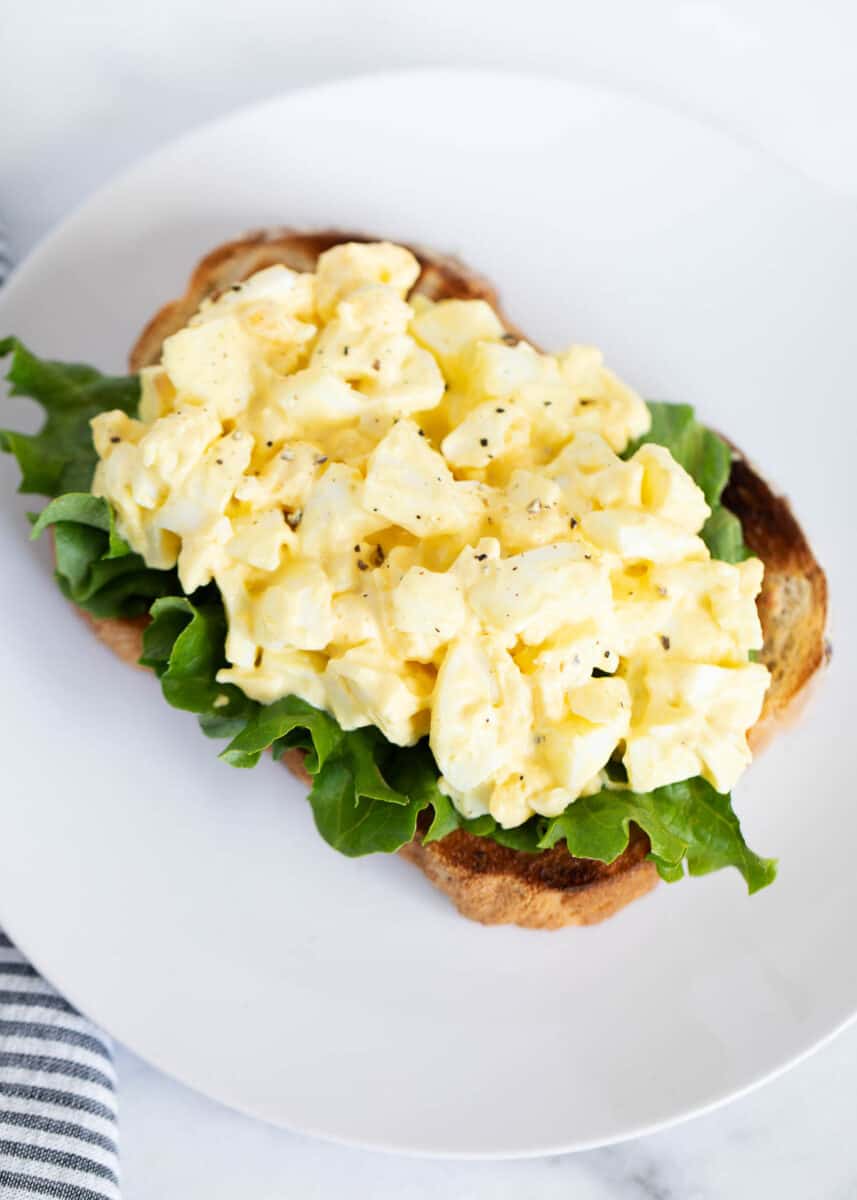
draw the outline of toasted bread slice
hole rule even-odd
[[[512,923],[527,927],[548,929],[599,922],[653,888],[657,880],[655,868],[646,858],[649,847],[645,834],[635,830],[627,850],[611,864],[574,858],[563,845],[536,855],[509,849],[459,830],[440,841],[425,846],[420,835],[400,852],[451,898],[463,915],[487,924]],[[760,660],[771,669],[772,679],[759,723],[751,733],[751,741],[758,746],[799,704],[826,656],[825,631],[827,612],[826,578],[786,500],[775,492],[737,450],[724,502],[741,519],[747,544],[765,563],[765,580],[758,604],[765,640]],[[195,269],[184,296],[164,306],[148,324],[130,353],[129,364],[133,371],[158,362],[164,339],[184,326],[202,302],[265,267],[279,263],[298,270],[312,271],[321,252],[341,242],[373,240],[363,236],[333,231],[311,233],[278,229],[253,233],[213,250]],[[491,304],[510,333],[521,336],[503,316],[496,293],[489,283],[455,259],[415,248],[422,270],[414,290],[435,299],[482,299]],[[138,662],[145,618],[132,620],[89,620],[100,639],[127,662]],[[284,760],[296,776],[309,783],[300,752],[291,751]]]

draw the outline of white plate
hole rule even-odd
[[[592,1146],[650,1130],[724,1101],[794,1062],[855,1014],[857,990],[851,915],[857,905],[852,747],[843,735],[857,666],[851,625],[839,622],[836,661],[806,719],[757,763],[739,787],[738,803],[751,845],[782,860],[778,884],[750,900],[734,871],[665,887],[601,927],[547,934],[469,924],[408,864],[383,856],[349,862],[323,845],[299,786],[270,761],[249,773],[223,767],[191,719],[166,707],[153,680],[125,668],[97,645],[51,584],[45,550],[27,545],[24,498],[11,499],[15,470],[2,463],[0,627],[3,631],[0,920],[42,970],[82,1008],[140,1054],[203,1092],[276,1123],[361,1145],[431,1154],[524,1155]],[[853,606],[855,549],[850,482],[855,460],[853,305],[857,242],[854,211],[771,161],[704,128],[637,101],[563,83],[493,74],[428,71],[361,79],[287,96],[214,124],[165,149],[98,195],[54,233],[21,269],[0,302],[0,330],[17,332],[40,353],[122,370],[124,353],[147,316],[179,290],[200,253],[245,228],[273,223],[343,226],[457,251],[499,283],[511,315],[548,346],[596,341],[619,371],[650,396],[689,401],[756,458],[790,492],[824,562],[840,612]],[[8,422],[34,419],[28,405],[15,401]]]

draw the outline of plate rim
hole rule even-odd
[[[138,172],[142,173],[160,156],[233,121],[244,119],[285,101],[369,85],[396,85],[418,77],[501,80],[517,85],[551,84],[640,106],[683,124],[689,129],[702,129],[724,143],[760,157],[834,201],[843,199],[833,186],[811,175],[789,159],[750,134],[728,127],[711,114],[685,112],[664,98],[644,96],[634,87],[626,88],[576,76],[570,78],[551,71],[531,71],[489,66],[445,66],[440,64],[425,63],[408,66],[348,73],[290,89],[281,90],[236,106],[219,115],[197,122],[174,137],[168,138],[108,176],[106,180],[84,195],[54,224],[38,237],[19,262],[13,261],[11,270],[0,288],[0,308],[5,306],[21,275],[32,267],[88,208],[101,200],[114,189],[128,184]]]

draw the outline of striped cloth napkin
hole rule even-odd
[[[0,930],[0,1199],[5,1200],[30,1200],[37,1196],[68,1200],[120,1200],[118,1169],[116,1083],[110,1041],[44,981]]]
[[[110,1041],[39,976],[0,928],[0,1200],[33,1200],[34,1196],[62,1200],[120,1200],[115,1072]],[[0,287],[12,266],[8,243],[0,226]]]

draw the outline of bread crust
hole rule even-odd
[[[536,855],[509,849],[461,830],[426,846],[420,834],[399,852],[450,897],[462,915],[485,924],[511,923],[530,928],[551,929],[599,922],[650,891],[657,882],[656,868],[646,857],[650,843],[634,826],[627,850],[611,864],[574,858],[563,844]],[[786,499],[776,493],[737,449],[724,502],[741,520],[747,545],[765,564],[765,581],[757,603],[765,640],[760,659],[773,673],[759,724],[749,734],[755,750],[801,707],[810,683],[826,660],[827,585],[825,577]],[[184,326],[203,300],[277,262],[301,271],[313,271],[320,253],[341,242],[378,240],[334,230],[308,232],[279,228],[253,232],[213,250],[197,265],[183,296],[163,306],[147,325],[128,356],[133,372],[159,361],[163,340]],[[494,308],[509,333],[523,335],[505,319],[494,287],[455,258],[411,246],[422,268],[414,291],[436,298],[483,299]],[[101,620],[85,617],[101,641],[126,662],[136,664],[142,652],[142,635],[147,619]],[[305,784],[311,784],[300,750],[286,753],[282,762]]]
[[[629,847],[611,864],[571,857],[564,844],[534,855],[505,848],[491,839],[476,837],[459,829],[439,842],[425,845],[419,837],[401,849],[400,854],[421,869],[433,884],[449,895],[462,915],[484,924],[513,923],[526,928],[552,930],[571,925],[588,925],[600,922],[653,889],[658,881],[656,869],[646,858],[649,850],[648,838],[633,826]]]
[[[755,752],[767,743],[776,731],[796,719],[811,691],[810,685],[829,657],[830,647],[826,640],[828,593],[826,578],[786,498],[774,490],[741,451],[734,449],[730,478],[723,497],[724,504],[740,518],[746,543],[765,565],[765,580],[757,603],[765,641],[759,657],[772,674],[760,719],[750,733],[750,743]]]
[[[370,242],[380,240],[365,235],[335,230],[301,231],[285,227],[250,231],[240,238],[215,248],[204,257],[193,271],[184,294],[163,306],[149,321],[128,355],[129,368],[134,372],[159,362],[163,340],[185,326],[204,300],[217,295],[262,269],[279,264],[303,272],[314,272],[319,255],[332,247],[345,242]],[[412,291],[434,300],[450,298],[486,301],[494,309],[509,332],[522,336],[501,311],[498,295],[491,284],[452,255],[441,255],[419,247],[409,246],[421,265],[421,273]]]

